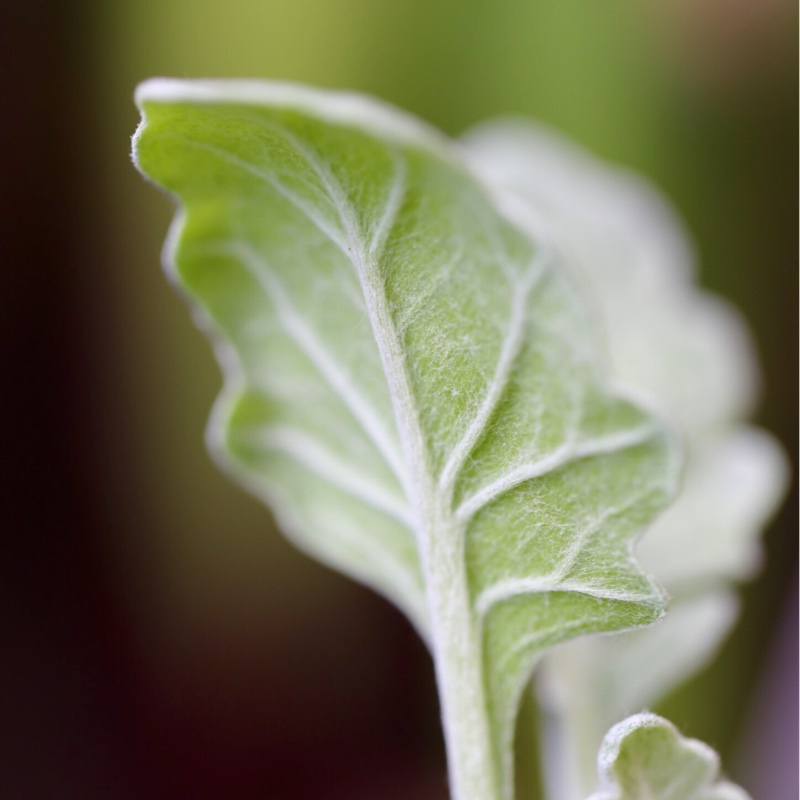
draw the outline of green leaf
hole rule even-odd
[[[712,749],[700,741],[684,738],[670,722],[654,714],[642,713],[633,716],[615,725],[604,738],[598,761],[601,789],[588,800],[749,800],[749,795],[736,785],[719,779],[719,758]]]
[[[759,533],[785,492],[787,468],[781,450],[770,436],[739,421],[751,411],[757,388],[757,371],[746,327],[734,309],[693,285],[693,254],[683,226],[665,200],[641,179],[600,162],[564,139],[534,124],[508,121],[484,124],[465,137],[472,166],[512,193],[555,230],[586,288],[604,332],[613,374],[631,391],[643,394],[670,415],[683,430],[688,458],[681,495],[651,526],[639,545],[638,555],[671,595],[670,613],[658,626],[614,637],[599,637],[572,643],[549,656],[541,673],[542,699],[552,714],[564,762],[554,770],[573,777],[558,796],[571,799],[584,796],[593,777],[595,753],[605,730],[616,720],[652,704],[710,660],[734,622],[739,607],[730,583],[751,576],[760,561]]]
[[[519,697],[537,659],[550,646],[585,633],[617,630],[651,623],[663,613],[663,595],[631,556],[632,541],[672,493],[676,461],[670,438],[653,418],[608,388],[589,317],[553,244],[528,216],[515,221],[459,160],[457,149],[435,131],[393,109],[358,96],[322,92],[284,84],[152,81],[140,86],[136,98],[145,118],[134,140],[134,160],[141,171],[173,194],[181,205],[166,252],[166,265],[213,339],[226,379],[209,428],[212,448],[227,471],[271,506],[283,530],[309,553],[379,590],[404,610],[431,647],[439,685],[453,798],[480,800],[511,796],[511,742]]]

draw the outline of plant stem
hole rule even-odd
[[[434,518],[438,524],[429,525],[424,542],[424,559],[432,634],[432,646],[445,740],[452,800],[501,800],[501,791],[493,752],[483,667],[483,659],[480,629],[472,607],[464,556],[463,530],[455,530],[445,514],[437,513]]]

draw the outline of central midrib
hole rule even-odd
[[[472,606],[465,560],[463,529],[453,518],[451,493],[438,487],[419,415],[406,358],[396,330],[383,283],[379,275],[378,262],[400,206],[403,192],[397,192],[397,175],[376,231],[382,240],[366,243],[344,190],[317,155],[287,131],[283,131],[288,139],[317,175],[337,211],[346,235],[348,249],[364,294],[368,316],[387,381],[406,466],[406,488],[413,515],[430,616],[431,644],[441,703],[452,800],[500,800],[492,736],[488,717],[480,626]]]

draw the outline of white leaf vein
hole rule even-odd
[[[332,486],[401,523],[409,529],[414,528],[408,507],[401,499],[387,491],[382,485],[319,443],[317,439],[301,430],[290,426],[274,425],[253,429],[248,438],[251,443],[286,454]]]
[[[496,368],[481,405],[459,441],[454,447],[441,473],[439,481],[439,491],[451,498],[456,479],[465,461],[484,433],[489,420],[508,386],[513,370],[513,366],[520,352],[524,338],[528,300],[544,274],[550,254],[542,248],[536,255],[520,281],[515,282],[509,281],[509,291],[511,295],[511,305],[507,330],[500,351]]]
[[[308,218],[310,222],[340,250],[349,257],[347,249],[347,244],[340,231],[333,226],[310,204],[289,188],[273,173],[259,167],[251,162],[241,158],[225,148],[188,138],[177,134],[172,135],[177,138],[196,148],[203,150],[248,173],[265,183]]]
[[[646,425],[606,436],[575,442],[567,441],[551,453],[539,459],[515,467],[463,500],[455,512],[455,517],[462,525],[468,523],[476,513],[496,499],[522,483],[555,471],[572,462],[589,457],[609,454],[644,443],[656,433],[657,429],[652,425]]]
[[[395,149],[392,153],[394,168],[394,172],[387,199],[380,219],[373,232],[368,248],[368,256],[373,262],[381,256],[396,221],[406,193],[407,185],[407,169],[405,161]]]
[[[481,592],[475,602],[476,611],[481,618],[496,604],[520,595],[554,592],[580,593],[597,598],[641,602],[647,599],[647,595],[641,593],[596,586],[568,579],[568,575],[574,567],[587,542],[609,518],[622,515],[644,499],[646,492],[640,491],[631,496],[622,505],[609,507],[583,525],[563,551],[556,568],[545,575],[537,576],[507,578],[496,581]]]

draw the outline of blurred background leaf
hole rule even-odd
[[[360,798],[445,798],[446,790],[433,680],[426,654],[403,619],[378,598],[307,560],[274,532],[268,513],[218,475],[205,453],[201,434],[220,379],[210,353],[157,265],[172,208],[131,169],[126,152],[138,118],[131,99],[135,83],[152,75],[279,78],[372,92],[455,134],[490,115],[527,114],[551,124],[601,156],[644,172],[667,192],[695,234],[703,284],[736,302],[750,321],[761,354],[765,387],[758,421],[786,442],[796,465],[797,7],[789,0],[606,0],[424,0],[377,3],[366,0],[107,0],[7,0],[0,29],[6,118],[2,127],[4,242],[2,344],[8,379],[5,441],[10,552],[0,590],[0,621],[8,630],[9,656],[0,672],[5,723],[0,750],[0,786],[9,798]],[[753,717],[749,705],[775,636],[779,607],[788,602],[797,561],[795,493],[769,533],[767,569],[745,592],[745,614],[718,662],[659,708],[686,733],[720,748],[735,778],[744,718],[779,731],[780,719]],[[781,740],[796,761],[796,721],[784,715]],[[520,748],[521,781],[535,785],[530,742]],[[796,666],[776,705],[796,709]],[[796,784],[762,793],[774,799],[797,797]]]

